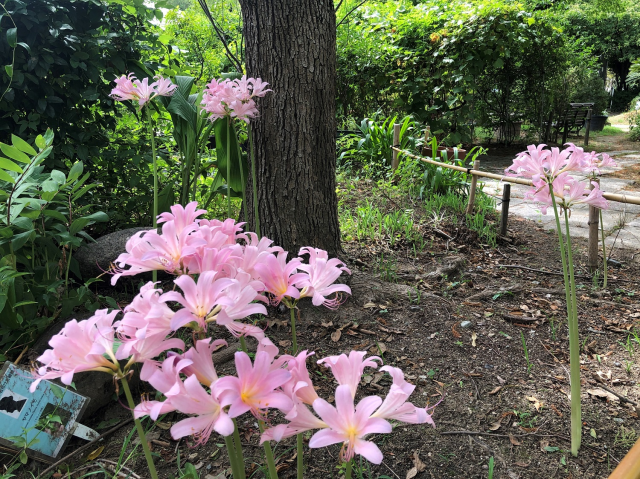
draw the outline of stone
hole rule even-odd
[[[87,280],[91,278],[96,277],[108,270],[112,262],[114,262],[120,254],[126,251],[126,243],[129,238],[139,231],[147,230],[150,228],[139,227],[117,231],[98,238],[94,243],[87,243],[80,247],[77,252],[73,252],[73,258],[77,260],[79,266],[79,270],[83,280]],[[110,283],[106,278],[103,282],[108,285]]]
[[[460,327],[464,329],[467,329],[472,327],[473,325],[474,324],[470,321],[463,321],[460,323]]]
[[[114,402],[115,385],[111,375],[103,372],[93,371],[87,371],[74,374],[73,381],[76,387],[76,392],[91,399],[90,400],[82,418],[80,418],[80,422],[85,418],[91,417],[100,409]],[[58,321],[47,328],[40,336],[32,347],[32,352],[35,352],[38,357],[49,347],[48,342],[54,335],[58,334],[68,320],[75,319],[79,322],[92,316],[91,312],[82,314],[74,315],[64,320]],[[135,389],[139,382],[139,376],[138,371],[134,371],[133,375],[129,378],[129,384],[135,395]],[[123,390],[120,386],[120,394],[123,395]],[[58,380],[53,380],[64,387]],[[121,400],[126,403],[124,396]],[[127,362],[123,361],[122,365]]]

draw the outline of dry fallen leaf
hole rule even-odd
[[[377,345],[379,350],[379,354],[382,355],[387,351],[387,348],[385,344],[381,342],[380,341]]]
[[[511,435],[509,435],[509,439],[511,443],[512,444],[516,446],[520,446],[521,444],[521,443],[518,439]]]
[[[544,403],[532,396],[527,396],[526,399],[535,404],[533,404],[537,411],[541,410],[539,409],[544,406]]]
[[[331,334],[331,338],[333,342],[337,342],[340,340],[342,332],[340,331],[342,330],[337,330]]]
[[[426,468],[426,464],[422,462],[419,456],[417,451],[415,451],[413,457],[414,467],[412,468],[407,472],[406,479],[411,479],[417,475],[420,472],[424,471]]]
[[[376,307],[378,306],[374,303],[371,302],[367,303],[363,306],[366,309],[378,308]]]
[[[591,395],[594,396],[611,401],[619,401],[619,398],[613,394],[600,388],[597,388],[593,389],[588,389],[586,392]]]
[[[476,347],[476,343],[477,335],[474,331],[471,336],[472,342],[472,346],[475,347]]]
[[[99,447],[93,451],[87,456],[87,460],[89,461],[94,460],[98,457],[99,457],[105,448],[105,446],[101,446]]]
[[[494,431],[498,430],[501,426],[502,417],[497,422],[493,423],[489,428],[490,431]]]
[[[329,327],[333,326],[333,322],[331,321],[327,323],[322,322],[321,325],[321,326],[325,328],[329,328]]]
[[[281,347],[286,348],[290,346],[291,345],[291,341],[289,340],[281,340],[283,341],[279,341],[279,343],[278,343]]]
[[[530,464],[531,463],[526,463],[519,461],[521,462],[515,462],[514,464],[520,467],[525,468],[529,466]]]
[[[498,386],[488,393],[490,395],[494,395],[498,393],[502,388],[502,386]]]
[[[156,426],[161,429],[163,430],[167,430],[171,428],[172,427],[172,423],[168,422],[156,422]]]

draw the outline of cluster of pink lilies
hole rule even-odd
[[[175,410],[193,416],[176,423],[171,430],[173,438],[192,436],[199,442],[206,442],[213,431],[227,437],[237,431],[233,419],[249,411],[261,421],[267,421],[269,408],[281,411],[288,422],[268,428],[263,433],[261,442],[281,439],[317,428],[308,446],[314,448],[342,442],[341,460],[349,461],[358,453],[374,463],[382,462],[382,454],[375,444],[364,439],[367,434],[392,432],[389,419],[415,424],[433,422],[427,408],[420,408],[407,401],[415,387],[405,381],[401,370],[390,366],[380,368],[391,375],[394,383],[385,399],[375,396],[365,397],[354,407],[357,388],[366,367],[376,368],[381,360],[358,351],[322,359],[318,362],[331,370],[338,384],[335,394],[335,407],[317,395],[306,367],[306,359],[314,353],[300,352],[297,356],[282,355],[260,327],[245,320],[252,315],[267,314],[265,305],[283,302],[292,309],[301,298],[310,297],[315,306],[337,307],[341,302],[341,293],[351,293],[349,286],[334,283],[343,272],[351,273],[338,258],[329,259],[327,252],[311,247],[301,248],[299,257],[287,261],[287,253],[270,240],[242,230],[243,224],[230,219],[223,221],[198,218],[205,212],[193,202],[184,207],[177,205],[158,217],[163,229],[140,232],[128,240],[125,252],[117,258],[112,283],[124,276],[159,270],[175,275],[174,283],[180,289],[164,293],[152,282],[147,283],[123,312],[98,310],[92,318],[79,322],[72,319],[50,342],[51,348],[38,359],[43,365],[34,375],[33,392],[41,380],[59,378],[65,384],[71,384],[75,373],[92,370],[107,372],[124,381],[133,363],[143,363],[140,376],[166,397],[164,401],[143,400],[133,411],[136,418],[147,415],[156,420],[160,414]],[[212,324],[226,327],[235,337],[253,336],[259,343],[253,364],[246,350],[235,353],[236,376],[218,378],[211,354],[227,342],[210,337]],[[191,328],[199,339],[186,352],[184,341],[173,336],[182,327]]]
[[[138,102],[140,108],[158,96],[172,96],[178,86],[173,84],[170,79],[159,76],[154,77],[155,82],[149,83],[149,77],[139,81],[132,72],[127,75],[123,75],[115,79],[116,86],[111,92],[111,96],[118,101],[134,100]]]
[[[205,111],[211,113],[210,120],[213,121],[220,118],[229,117],[236,118],[249,124],[249,119],[257,116],[258,112],[254,99],[257,97],[264,97],[266,93],[273,90],[267,89],[268,83],[264,82],[259,78],[247,78],[245,74],[241,79],[233,80],[228,79],[220,80],[213,79],[207,86],[204,92],[202,101]]]
[[[585,153],[582,148],[569,142],[564,150],[557,148],[545,149],[546,144],[534,145],[529,145],[527,151],[519,154],[510,167],[504,171],[507,176],[519,177],[531,179],[534,185],[526,194],[525,198],[538,202],[544,215],[552,204],[551,190],[558,196],[559,205],[564,209],[568,210],[574,205],[582,203],[605,209],[609,206],[599,187],[598,183],[593,180],[603,167],[617,166],[610,156],[606,154],[599,155],[595,152]],[[571,173],[580,173],[588,175],[588,181],[581,181],[572,176]],[[590,182],[592,189],[588,189]]]

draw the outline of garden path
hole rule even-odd
[[[606,243],[609,248],[621,248],[640,253],[640,205],[634,205],[615,202],[610,202],[610,208],[603,212],[604,229],[607,235]],[[633,150],[607,151],[614,158],[618,166],[611,168],[605,168],[601,177],[601,190],[611,193],[626,194],[640,197],[640,151]],[[536,221],[547,229],[555,229],[555,217],[550,209],[547,215],[542,214],[539,207],[524,198],[524,193],[529,188],[523,185],[512,184],[511,191],[511,202],[509,210],[510,214]],[[570,220],[573,235],[579,237],[588,237],[588,207],[584,205],[578,205],[572,209]],[[482,168],[493,172],[500,173],[511,164],[512,156],[500,156],[484,155],[481,159]],[[484,183],[484,191],[488,194],[497,197],[498,208],[501,208],[500,201],[504,184],[496,180],[489,180]],[[640,262],[640,254],[635,256]]]

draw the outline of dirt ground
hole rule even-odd
[[[407,379],[417,385],[412,402],[422,405],[439,403],[433,414],[436,428],[397,424],[392,434],[373,437],[384,453],[383,465],[363,467],[361,477],[405,479],[417,456],[424,466],[415,478],[487,477],[489,458],[494,457],[496,478],[606,478],[635,441],[639,429],[637,409],[640,393],[637,387],[639,343],[629,333],[640,324],[640,281],[638,260],[616,251],[616,267],[610,268],[608,290],[593,288],[586,270],[584,244],[578,243],[576,258],[582,366],[583,446],[577,459],[569,453],[568,340],[557,238],[528,221],[511,219],[509,239],[493,250],[480,244],[462,222],[439,225],[438,233],[426,224],[420,226],[423,237],[433,243],[423,252],[415,252],[410,243],[399,241],[392,251],[385,242],[345,244],[345,258],[355,270],[349,281],[354,293],[336,312],[302,304],[298,332],[301,349],[315,350],[317,358],[358,349],[382,356],[384,363],[404,369]],[[156,426],[150,438],[162,478],[178,475],[177,462],[194,464],[201,477],[216,478],[229,468],[221,438],[213,436],[207,445],[192,449],[188,441],[172,441],[168,428],[181,417],[171,412]],[[130,424],[104,439],[96,456],[97,446],[81,453],[68,464],[79,473],[64,477],[78,477],[118,462],[126,437],[133,430]],[[239,418],[248,470],[256,477],[264,477],[258,466],[264,464],[256,421],[247,415]],[[337,446],[308,452],[306,478],[339,478]],[[264,323],[269,337],[285,351],[291,348],[287,312],[274,308]],[[293,438],[275,447],[280,478],[295,477],[295,448]],[[390,378],[370,370],[363,380],[359,395],[387,394]],[[90,428],[127,419],[129,412],[116,402],[86,423]],[[320,396],[328,398],[336,388],[326,371],[313,361],[309,363]],[[142,455],[126,461],[123,472],[131,477],[148,477]],[[393,276],[378,267],[381,254],[395,262]],[[232,362],[217,366],[221,374],[232,373]],[[67,448],[67,453],[84,443],[74,439]],[[54,476],[63,478],[64,467]]]
[[[387,239],[345,242],[343,258],[354,271],[347,280],[354,293],[336,312],[301,302],[298,326],[298,347],[316,352],[312,359],[362,349],[405,371],[406,379],[418,386],[410,399],[417,405],[438,404],[433,414],[436,427],[396,424],[391,434],[372,437],[385,455],[382,465],[358,464],[354,478],[487,478],[490,458],[494,458],[494,478],[606,478],[634,443],[640,431],[637,408],[640,402],[639,375],[640,337],[631,334],[640,331],[640,257],[616,249],[609,269],[608,288],[596,287],[586,267],[586,244],[577,239],[574,256],[578,287],[582,382],[583,444],[577,459],[570,454],[569,359],[565,301],[557,237],[531,221],[510,217],[508,239],[501,238],[496,249],[483,244],[462,219],[451,215],[436,225],[414,200],[393,196],[383,203],[387,212],[411,207],[415,214],[414,221],[426,245],[423,251],[402,237],[391,248]],[[190,462],[202,479],[221,479],[231,474],[222,439],[214,434],[207,445],[194,447],[187,440],[173,441],[168,428],[184,416],[172,412],[153,425],[149,438],[161,478],[181,477]],[[131,422],[57,468],[52,477],[78,478],[96,472],[98,477],[115,477],[113,466],[126,457],[119,477],[149,478],[140,448],[133,449],[127,438],[136,439]],[[239,420],[248,477],[266,478],[256,419],[245,414]],[[305,445],[306,479],[343,477],[338,465],[339,446],[310,450]],[[259,322],[282,352],[291,352],[288,311],[272,307],[269,316]],[[116,402],[82,422],[102,433],[130,418],[129,411]],[[296,455],[293,437],[274,447],[280,478],[295,478]],[[390,376],[367,370],[357,399],[369,395],[385,396],[391,383]],[[312,360],[308,362],[319,396],[331,399],[336,386],[329,372]],[[371,185],[361,179],[354,202],[374,195]],[[24,474],[36,474],[47,466],[32,460]],[[601,148],[631,149],[618,137]],[[219,374],[233,374],[232,361],[217,365]],[[69,453],[86,443],[73,438],[64,453]],[[237,345],[230,335],[218,328],[216,334]],[[134,395],[153,392],[139,385]],[[274,415],[271,420],[275,424],[282,419]]]

